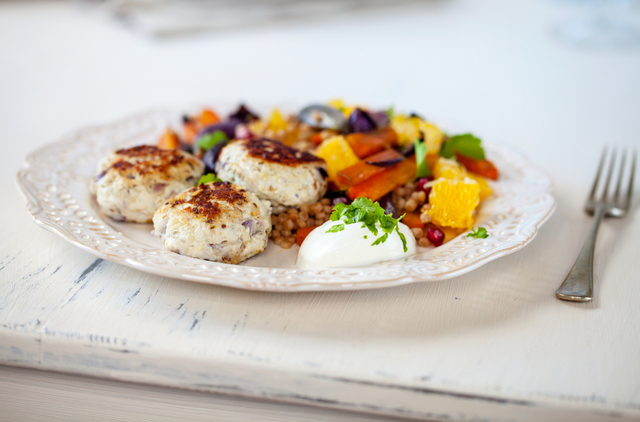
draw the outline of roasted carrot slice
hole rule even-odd
[[[282,143],[288,146],[290,146],[294,144],[298,139],[298,130],[296,127],[295,129],[288,131],[286,131],[282,140]]]
[[[346,136],[346,139],[355,153],[360,158],[364,158],[369,156],[384,149],[390,148],[396,145],[398,140],[396,132],[391,127],[366,133],[353,133]]]
[[[299,228],[296,232],[296,243],[299,245],[303,244],[302,243],[311,232],[311,231],[320,226],[307,226],[303,228]]]
[[[220,120],[219,116],[212,110],[210,109],[204,109],[201,114],[200,119],[200,123],[204,126],[210,125],[213,124],[218,123]]]
[[[400,186],[404,184],[415,177],[417,168],[415,157],[412,155],[399,163],[392,166],[362,182],[348,189],[347,194],[352,200],[358,197],[366,197],[374,201],[378,199]]]
[[[158,142],[158,148],[170,150],[171,149],[179,148],[181,144],[179,139],[176,133],[172,129],[167,129],[160,138]]]
[[[404,156],[398,152],[392,149],[388,149],[372,155],[361,161],[347,168],[342,170],[337,173],[337,183],[343,190],[362,182],[375,175],[382,172],[387,168],[396,163],[403,160]]]
[[[494,180],[498,180],[498,171],[494,165],[489,161],[485,159],[481,160],[476,160],[472,158],[465,156],[461,154],[456,154],[458,161],[468,170],[481,176]]]
[[[425,225],[426,224],[422,222],[420,218],[420,213],[418,212],[407,212],[401,222],[408,226],[410,228],[418,228],[422,229]]]
[[[198,125],[191,120],[187,120],[183,125],[184,139],[186,143],[192,145],[200,129]]]
[[[318,132],[311,135],[310,140],[317,146],[321,144],[323,142],[324,138],[322,134],[323,133]]]
[[[426,157],[426,160],[429,167],[429,169],[434,169],[436,163],[440,157],[440,155],[436,153],[428,153]]]

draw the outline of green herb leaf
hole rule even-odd
[[[344,224],[333,225],[328,231],[327,229],[326,233],[335,233],[344,230],[345,226]]]
[[[220,130],[213,131],[213,133],[202,136],[197,142],[197,146],[204,150],[208,150],[217,144],[221,142],[227,142],[228,138],[224,132]]]
[[[466,235],[468,236],[465,237],[470,237],[482,239],[488,238],[489,236],[486,229],[482,227],[480,227],[476,230],[472,229],[472,232]]]
[[[450,138],[444,142],[441,148],[440,153],[442,157],[450,159],[453,158],[455,151],[455,141],[451,141],[451,138]]]
[[[418,178],[430,176],[431,174],[428,164],[426,160],[427,151],[427,147],[423,139],[416,139],[414,146],[417,168],[416,177]]]
[[[467,134],[456,135],[449,138],[441,147],[440,155],[446,158],[452,158],[456,152],[476,160],[481,160],[485,158],[485,154],[480,139],[471,134],[467,133]]]
[[[404,234],[399,231],[399,228],[397,224],[396,223],[395,230],[401,239],[401,240],[403,244],[403,249],[405,253],[408,251],[406,238]],[[397,219],[397,222],[399,222],[405,217],[406,213],[405,213]]]
[[[386,111],[386,113],[389,119],[391,119],[393,118],[395,113],[394,111],[394,107],[392,104]]]
[[[385,242],[388,238],[388,233],[385,233],[385,234],[374,241],[371,246],[374,246]]]
[[[202,176],[199,180],[197,185],[199,185],[211,182],[222,182],[222,180],[212,173],[208,173],[208,174]]]
[[[404,253],[408,250],[406,242],[406,237],[398,230],[398,223],[404,216],[404,215],[397,219],[394,219],[391,213],[385,214],[383,209],[378,202],[373,202],[368,198],[362,197],[358,197],[349,205],[341,203],[336,204],[330,218],[331,221],[344,221],[344,224],[336,225],[327,231],[327,233],[340,231],[344,229],[345,224],[362,223],[362,228],[366,228],[377,237],[380,230],[385,233],[374,241],[371,246],[373,246],[384,243],[388,238],[390,233],[396,232],[402,241]]]

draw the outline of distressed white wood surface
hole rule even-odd
[[[220,422],[254,421],[275,422],[302,422],[339,421],[350,422],[381,421],[395,421],[406,420],[368,414],[360,414],[272,401],[254,399],[128,383],[0,365],[0,417],[1,421],[28,422],[36,420],[45,420],[49,422],[84,422],[88,421],[131,422],[136,421],[191,422],[209,420]]]
[[[632,211],[625,220],[604,221],[597,246],[595,300],[587,305],[557,301],[553,294],[573,263],[591,219],[580,211],[603,142],[640,146],[640,55],[634,51],[602,53],[572,51],[548,40],[547,26],[573,11],[566,5],[533,1],[439,2],[324,21],[299,22],[161,42],[138,38],[73,3],[0,3],[0,127],[3,135],[0,162],[3,240],[0,244],[0,363],[122,380],[406,417],[457,420],[640,420],[640,288],[638,188]],[[27,152],[80,125],[111,120],[141,109],[242,98],[263,103],[323,99],[336,94],[355,101],[386,104],[459,123],[483,137],[518,147],[555,179],[558,209],[530,246],[464,276],[448,281],[372,291],[292,294],[254,293],[157,277],[100,260],[34,225],[11,181]]]

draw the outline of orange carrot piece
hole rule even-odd
[[[191,120],[189,120],[183,124],[184,139],[186,143],[192,145],[200,129],[198,124],[197,124]]]
[[[181,146],[180,140],[179,140],[177,135],[172,129],[167,129],[160,138],[158,142],[158,148],[168,150],[178,148]]]
[[[324,139],[322,133],[318,132],[311,135],[310,139],[316,146],[320,145],[323,141]]]
[[[434,168],[436,163],[440,157],[441,156],[437,153],[428,153],[426,156],[426,160],[430,170]]]
[[[372,155],[355,164],[354,165],[342,170],[337,173],[337,182],[344,189],[362,182],[377,174],[382,172],[388,168],[384,166],[369,164],[371,162],[376,163],[400,159],[404,159],[404,157],[398,152],[392,149],[388,149]]]
[[[282,140],[282,143],[288,146],[290,146],[294,144],[298,139],[298,130],[297,128],[290,131],[286,131]]]
[[[472,158],[465,156],[461,154],[456,154],[458,161],[468,170],[481,176],[494,180],[498,180],[498,171],[494,165],[489,161],[485,159],[481,160],[476,160]]]
[[[311,231],[320,226],[307,226],[303,228],[299,228],[296,232],[296,243],[299,245],[303,244],[302,243],[311,232]]]
[[[407,212],[403,219],[400,221],[406,225],[410,228],[418,228],[423,229],[425,225],[426,224],[422,222],[420,218],[420,213],[418,212]]]
[[[366,133],[353,133],[346,136],[346,139],[356,155],[360,158],[364,158],[369,156],[384,149],[390,148],[396,145],[398,140],[396,132],[391,128],[386,128]]]
[[[212,110],[210,109],[204,109],[201,114],[200,119],[200,123],[204,126],[210,125],[213,124],[218,123],[220,120],[219,116]]]
[[[415,156],[412,155],[399,163],[348,189],[347,194],[352,200],[358,197],[366,197],[375,201],[398,187],[399,187],[415,177],[417,168]]]

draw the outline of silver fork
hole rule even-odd
[[[626,195],[621,196],[621,189],[627,157],[627,149],[623,150],[620,165],[618,180],[613,197],[608,193],[616,162],[617,151],[614,147],[612,151],[604,189],[601,195],[596,199],[597,192],[608,151],[606,147],[602,154],[595,179],[588,199],[585,205],[585,210],[588,214],[593,215],[593,220],[583,247],[573,267],[556,293],[557,298],[570,301],[585,302],[592,300],[593,292],[593,273],[594,251],[598,228],[603,218],[608,217],[622,218],[626,215],[630,207],[633,190],[633,184],[636,162],[636,151],[632,150],[631,168]]]

